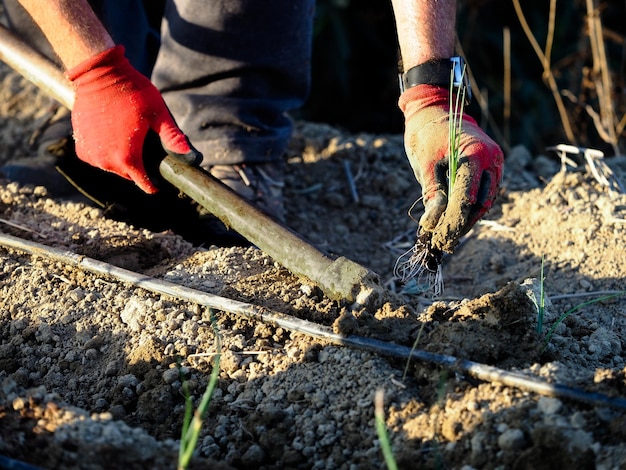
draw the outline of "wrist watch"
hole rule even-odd
[[[451,85],[459,91],[465,90],[465,104],[469,104],[472,97],[472,93],[465,62],[463,58],[459,56],[443,59],[434,59],[413,67],[407,71],[399,75],[400,89],[401,93],[408,89],[417,85],[424,84],[440,86],[449,89]]]

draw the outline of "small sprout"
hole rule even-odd
[[[177,470],[184,470],[188,468],[199,437],[203,421],[214,392],[217,386],[219,377],[219,368],[221,352],[221,340],[213,310],[209,308],[211,322],[216,335],[216,346],[217,352],[214,356],[213,370],[204,393],[197,409],[193,411],[193,406],[187,382],[183,380],[183,389],[185,393],[185,408],[179,450]]]
[[[572,314],[586,306],[594,304],[599,302],[603,302],[626,294],[626,291],[620,291],[604,296],[603,296],[583,302],[570,309],[561,315],[550,329],[547,334],[545,338],[543,347],[541,351],[543,353],[546,349],[551,339],[560,323],[561,323]]]
[[[398,468],[391,446],[390,440],[387,432],[385,420],[384,405],[384,393],[382,389],[378,389],[375,394],[375,422],[381,448],[388,470],[397,470]]]
[[[454,74],[454,70],[451,70],[449,97],[449,128],[448,163],[449,170],[448,179],[448,196],[450,197],[455,183],[460,155],[460,141],[462,132],[463,114],[467,90],[464,79],[466,71],[464,66],[462,72],[460,85],[455,96]]]

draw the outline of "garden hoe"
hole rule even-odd
[[[249,203],[207,172],[187,164],[172,156],[165,156],[159,166],[159,172],[163,178],[221,220],[228,227],[233,229],[295,275],[307,278],[318,286],[332,300],[343,300],[374,308],[381,300],[383,290],[375,273],[344,257],[333,258],[321,252],[299,235]],[[74,92],[68,80],[57,66],[27,45],[6,28],[0,25],[0,59],[47,94],[71,110],[74,99]]]

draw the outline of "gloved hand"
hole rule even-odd
[[[184,159],[192,164],[199,164],[202,158],[201,154],[191,146],[187,138],[175,123],[159,92],[149,79],[134,69],[124,55],[124,47],[119,45],[94,56],[68,71],[65,75],[72,81],[75,91],[75,101],[71,115],[77,156],[85,162],[133,181],[146,193],[155,193],[159,189],[146,173],[142,154],[143,144],[149,130],[156,132],[160,138],[161,144],[167,153]]]
[[[499,146],[482,131],[473,118],[464,113],[459,148],[459,161],[456,179],[450,196],[448,190],[449,106],[449,90],[434,85],[418,85],[405,90],[399,99],[399,105],[405,116],[405,148],[416,177],[421,186],[425,211],[419,222],[420,233],[431,233],[431,247],[451,253],[460,239],[492,207],[502,175],[503,154]]]

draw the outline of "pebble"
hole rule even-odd
[[[579,429],[583,428],[586,424],[586,420],[584,416],[581,412],[577,411],[570,418],[570,422],[573,427]]]
[[[620,354],[622,350],[621,341],[618,335],[611,331],[603,327],[598,327],[589,337],[587,343],[587,348],[589,352],[595,355],[599,358],[603,358]]]
[[[318,361],[321,363],[323,363],[329,360],[331,356],[331,354],[328,350],[324,349],[320,350],[318,356]]]
[[[75,289],[69,292],[69,296],[73,301],[78,302],[84,299],[85,297],[85,293],[82,289],[78,288]]]
[[[103,398],[99,398],[95,401],[94,408],[98,410],[103,410],[107,408],[108,406],[108,402]]]
[[[139,384],[139,380],[135,375],[131,374],[127,374],[118,378],[118,385],[131,388],[135,387]]]
[[[476,411],[479,409],[479,405],[474,401],[468,401],[466,406],[468,411]]]
[[[320,408],[326,406],[329,402],[328,395],[322,390],[317,390],[312,396],[310,400],[312,405],[318,408]]]
[[[123,322],[129,326],[132,331],[139,331],[143,329],[144,318],[146,314],[146,309],[139,299],[135,298],[131,298],[126,304],[124,308],[121,313],[120,317]]]
[[[46,323],[39,324],[39,326],[36,333],[36,337],[39,342],[44,343],[48,343],[54,341],[54,335],[52,334],[52,330],[50,325]]]
[[[102,216],[102,212],[101,210],[96,208],[91,208],[88,213],[88,217],[93,220],[96,220],[101,218]]]
[[[314,288],[314,287],[308,284],[302,284],[300,287],[300,291],[304,294],[308,296],[310,296],[313,294]]]
[[[113,360],[108,363],[105,368],[104,372],[105,376],[112,377],[116,375],[118,373],[119,369],[119,365],[117,361]]]
[[[517,145],[511,149],[507,157],[507,163],[509,167],[510,171],[519,172],[523,169],[530,165],[533,160],[533,157],[529,150],[523,145]]]
[[[77,355],[75,351],[73,350],[71,350],[67,352],[64,357],[65,360],[70,363],[76,361],[77,359]]]
[[[179,379],[179,370],[176,368],[172,368],[164,371],[162,375],[164,382],[168,384],[172,384]]]
[[[96,359],[99,355],[98,351],[96,349],[90,348],[85,351],[85,356],[86,358],[91,360]]]
[[[261,447],[257,444],[252,444],[246,451],[241,458],[241,462],[243,466],[248,467],[257,465],[265,459],[265,453]]]
[[[541,397],[538,401],[537,405],[539,409],[543,414],[548,415],[552,415],[557,413],[561,410],[562,406],[562,402],[557,398],[545,397]]]
[[[524,447],[525,441],[524,433],[519,429],[506,429],[498,438],[498,445],[502,450],[509,451],[513,451],[522,449]]]
[[[26,404],[26,400],[23,398],[21,397],[17,397],[19,398],[14,399],[12,405],[14,410],[19,411],[24,409]]]
[[[571,452],[572,451],[585,452],[592,446],[593,442],[593,438],[591,433],[581,430],[576,430],[573,432],[568,434],[567,445]]]
[[[487,454],[485,451],[485,441],[487,437],[484,432],[478,432],[473,435],[470,441],[471,447],[471,453],[472,465],[479,467],[485,463],[487,459]]]

